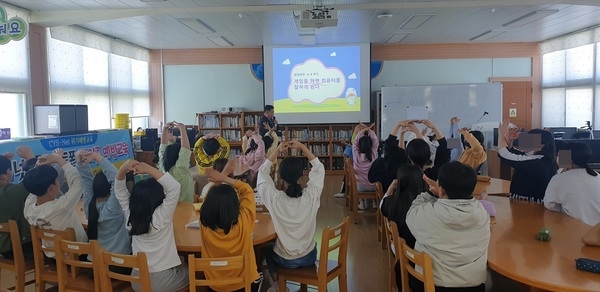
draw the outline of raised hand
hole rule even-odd
[[[420,122],[429,128],[434,128],[435,126],[435,124],[429,120],[424,120],[420,121]]]
[[[135,160],[130,159],[128,160],[122,164],[119,170],[119,171],[124,173],[126,172],[133,171],[135,166],[138,164],[139,164],[139,162]]]
[[[60,156],[56,154],[46,154],[40,156],[37,161],[37,165],[50,165],[56,163],[62,166],[67,162]]]
[[[301,148],[306,147],[305,145],[297,140],[292,140],[287,143],[288,147],[294,149],[303,149]]]
[[[81,149],[77,151],[76,150],[75,156],[77,164],[86,165],[90,162],[87,156],[88,155],[91,153],[85,149]]]
[[[451,125],[453,125],[461,121],[460,120],[458,117],[454,117],[452,118],[451,119]]]
[[[58,156],[63,157],[64,153],[64,151],[60,148],[58,148],[54,150],[53,153],[54,154],[56,154]]]
[[[270,123],[264,122],[263,123],[264,128],[270,131],[272,130],[272,127],[268,124]]]
[[[17,155],[22,158],[27,160],[33,158],[35,158],[35,156],[32,150],[29,146],[19,146],[15,149],[17,150]]]
[[[205,168],[205,173],[210,181],[211,181],[218,184],[230,179],[228,176],[216,170],[211,168],[207,168],[206,170]]]
[[[2,155],[4,156],[10,160],[13,160],[14,158],[14,154],[10,152],[6,152]]]
[[[151,174],[155,169],[155,168],[143,162],[139,162],[132,166],[132,168],[135,174]]]
[[[429,192],[437,196],[439,196],[439,186],[437,182],[429,178],[424,174],[423,176],[423,180],[426,182],[429,187]]]

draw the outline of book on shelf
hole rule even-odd
[[[244,118],[244,125],[247,127],[252,127],[258,125],[262,117],[261,115],[246,115]]]
[[[333,130],[333,140],[350,140],[352,136],[353,130]]]
[[[241,141],[242,139],[242,137],[241,130],[222,130],[222,134],[221,134],[224,139],[228,141]]]
[[[200,126],[203,128],[219,128],[219,119],[218,115],[202,115],[200,119]]]
[[[311,130],[310,133],[310,140],[318,140],[322,141],[325,140],[329,140],[329,131],[328,129],[326,130]]]
[[[316,155],[319,156],[324,156],[329,155],[328,153],[329,148],[329,144],[311,144],[310,147],[311,152]]]
[[[333,158],[332,162],[332,169],[335,170],[343,170],[344,168],[344,162],[343,158],[339,157],[335,158]]]
[[[240,127],[240,117],[238,116],[224,116],[226,117],[222,117],[222,123],[223,127],[230,128],[236,127]]]
[[[237,155],[241,155],[242,153],[241,149],[237,148],[230,148],[229,159],[235,158]]]

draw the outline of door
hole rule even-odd
[[[532,81],[511,81],[509,82],[502,82],[503,88],[503,111],[502,115],[503,119],[509,118],[511,122],[518,126],[520,128],[531,129],[532,121],[531,122],[532,110]]]

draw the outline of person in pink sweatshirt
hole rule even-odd
[[[247,165],[249,169],[249,172],[246,178],[249,183],[252,187],[256,187],[256,181],[255,183],[256,176],[260,167],[266,160],[266,149],[269,149],[274,140],[269,136],[262,137],[258,134],[258,130],[254,131],[248,130],[249,131],[245,134],[250,137],[248,141],[248,147],[244,154],[239,157],[241,163]]]
[[[353,142],[352,148],[353,158],[353,164],[358,192],[366,192],[375,191],[375,185],[368,180],[368,174],[373,162],[377,157],[377,151],[379,144],[378,138],[373,130],[374,124],[367,126],[361,123],[360,125],[356,126],[354,130],[357,135]],[[361,210],[367,209],[368,204],[367,199],[360,199],[358,207]],[[370,204],[375,208],[377,208],[376,200],[370,200]]]

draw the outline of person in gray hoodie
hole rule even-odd
[[[425,252],[431,255],[436,292],[445,291],[485,291],[487,259],[487,252],[490,239],[490,217],[479,201],[471,196],[477,182],[477,177],[475,171],[467,165],[456,161],[445,164],[439,171],[437,183],[424,176],[425,180],[429,186],[429,191],[421,194],[414,200],[406,216],[406,223],[416,239],[415,250]]]

